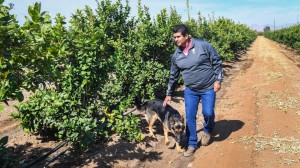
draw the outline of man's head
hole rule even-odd
[[[186,25],[182,24],[178,24],[180,25],[175,25],[172,30],[173,30],[173,33],[180,33],[184,36],[185,36],[190,33],[189,32],[189,31]]]
[[[187,46],[189,37],[189,31],[186,25],[182,24],[180,24],[173,27],[173,34],[174,40],[177,45],[177,46],[182,47],[183,47],[183,48]]]

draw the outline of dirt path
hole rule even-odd
[[[222,90],[217,94],[216,117],[216,126],[211,144],[205,147],[200,147],[193,157],[185,158],[174,149],[164,146],[162,132],[157,132],[157,139],[148,138],[146,128],[142,131],[146,137],[145,141],[135,144],[131,144],[114,137],[105,144],[98,146],[87,152],[81,153],[69,149],[52,163],[51,159],[56,156],[50,156],[46,161],[39,163],[37,167],[70,167],[134,167],[155,168],[159,167],[172,168],[183,168],[187,167],[202,168],[238,168],[242,167],[249,168],[267,168],[300,167],[300,56],[278,44],[262,37],[258,37],[247,53],[242,55],[236,63],[224,63],[226,75]],[[55,146],[59,142],[49,141],[44,141],[38,137],[26,134],[17,127],[18,122],[11,120],[6,113],[0,112],[0,137],[9,136],[9,145],[13,150],[15,155],[21,157],[16,165],[26,165]],[[184,113],[184,102],[180,90],[171,105],[178,109],[182,113]],[[198,129],[202,130],[202,117],[199,112],[198,123]],[[13,107],[6,107],[6,111],[13,110]],[[144,119],[142,126],[146,126]]]

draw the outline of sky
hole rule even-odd
[[[223,17],[231,19],[237,23],[246,24],[251,28],[257,30],[262,31],[265,26],[269,26],[273,29],[278,29],[292,25],[300,22],[300,0],[189,0],[190,10],[190,16],[196,19],[199,12],[205,17],[214,15],[215,18],[219,17]],[[58,13],[66,16],[67,20],[70,18],[71,14],[75,13],[76,9],[83,9],[85,5],[87,5],[94,9],[96,8],[96,0],[5,0],[4,4],[6,5],[10,3],[14,3],[14,7],[9,13],[16,15],[20,25],[24,23],[25,19],[24,16],[28,16],[27,10],[29,5],[32,5],[36,2],[41,2],[41,11],[48,11],[52,18]],[[153,19],[164,7],[170,12],[170,7],[175,7],[176,11],[181,15],[183,22],[187,20],[188,13],[186,0],[142,0],[142,5],[149,7],[149,11]],[[128,0],[131,7],[131,16],[137,16],[137,4],[138,0]],[[117,0],[112,0],[110,1],[114,2]],[[125,0],[121,1],[125,4]]]

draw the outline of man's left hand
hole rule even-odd
[[[217,92],[221,89],[221,85],[220,81],[216,81],[214,84],[214,91]]]

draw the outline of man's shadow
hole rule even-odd
[[[231,134],[232,133],[239,130],[244,126],[244,122],[243,122],[239,120],[221,120],[215,122],[215,127],[213,132],[212,133],[211,139],[209,143],[210,144],[214,142],[215,141],[223,141],[227,139]],[[185,136],[182,137],[181,146],[187,148],[187,137]],[[197,131],[198,140],[200,140],[200,132],[203,131],[203,128]],[[201,145],[201,143],[199,141],[198,147],[202,146]]]
[[[212,133],[211,139],[209,144],[213,143],[215,141],[222,141],[227,139],[231,134],[232,133],[239,130],[243,127],[245,123],[239,120],[220,120],[215,122],[215,127],[213,132]],[[199,132],[204,130],[203,129],[201,129],[197,131],[198,133],[198,139],[200,136]]]
[[[215,123],[215,128],[212,134],[212,141],[222,141],[227,139],[231,134],[232,133],[239,130],[243,127],[245,123],[239,120],[220,120]]]

